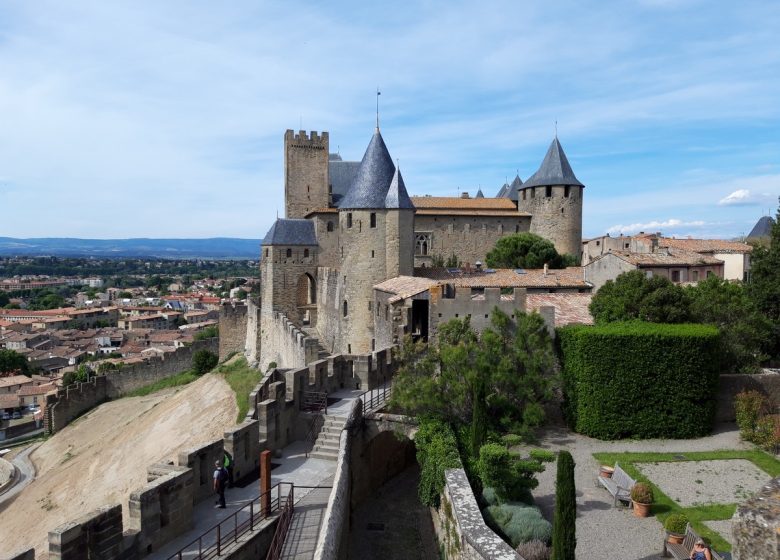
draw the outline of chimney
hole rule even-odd
[[[470,197],[470,196],[468,192],[464,192],[461,194],[461,198],[464,199],[469,199]]]
[[[482,263],[481,261],[477,261],[476,260],[475,265],[477,272],[480,272],[482,268]]]
[[[546,277],[548,274],[548,265],[546,262],[544,265],[543,271],[543,275]]]

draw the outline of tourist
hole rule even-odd
[[[712,556],[709,548],[703,539],[700,538],[695,541],[694,547],[690,555],[690,560],[712,560]]]
[[[218,499],[215,503],[216,508],[224,509],[226,507],[225,500],[225,490],[228,479],[228,473],[222,464],[218,459],[215,463],[215,470],[213,476],[213,486],[214,490],[218,495]]]
[[[232,488],[234,484],[233,471],[233,459],[231,454],[225,449],[224,456],[223,467],[227,470],[228,476],[227,487]]]

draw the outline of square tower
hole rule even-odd
[[[319,208],[327,208],[329,204],[329,173],[328,169],[329,149],[329,139],[328,132],[322,132],[321,136],[315,130],[309,134],[305,131],[300,131],[296,133],[292,130],[286,130],[284,139],[285,213],[286,218],[293,219],[303,218],[310,212]]]

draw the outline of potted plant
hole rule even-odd
[[[675,544],[682,544],[687,528],[689,520],[686,515],[680,513],[676,513],[668,516],[664,523],[664,528],[666,529],[668,542]]]
[[[652,503],[654,498],[652,489],[649,484],[642,482],[637,482],[633,487],[631,491],[631,497],[633,505],[633,513],[638,517],[647,517],[649,514],[650,506]]]
[[[611,478],[614,472],[614,468],[607,465],[601,465],[600,468],[599,476],[603,477],[604,478]]]

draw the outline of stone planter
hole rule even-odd
[[[651,503],[646,503],[648,504],[637,502],[632,500],[633,508],[633,512],[635,516],[640,517],[648,517],[650,513],[650,509]]]

